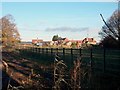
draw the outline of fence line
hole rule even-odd
[[[119,57],[120,50],[115,50],[102,48],[101,50],[101,48],[99,49],[95,48],[97,49],[92,48],[90,49],[83,49],[79,48],[81,49],[71,48],[41,48],[34,47],[30,47],[23,49],[26,51],[37,53],[44,54],[48,55],[47,54],[51,55],[51,57],[56,54],[62,56],[63,58],[61,59],[65,60],[68,59],[69,56],[69,63],[71,60],[71,62],[77,58],[78,56],[81,57],[82,57],[83,62],[88,63],[90,63],[91,68],[94,69],[99,69],[104,72],[108,71],[109,72],[114,71],[120,74],[120,55]]]

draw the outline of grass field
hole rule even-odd
[[[119,87],[120,81],[120,77],[119,79],[120,73],[120,50],[106,49],[105,50],[101,48],[92,48],[92,50],[90,49],[64,49],[66,50],[54,48],[51,52],[51,47],[50,49],[46,48],[40,50],[36,48],[37,49],[33,48],[33,50],[29,49],[29,50],[22,51],[22,54],[30,58],[32,59],[30,60],[35,60],[37,62],[42,63],[48,65],[54,63],[55,54],[59,54],[58,55],[65,63],[68,67],[68,73],[70,69],[73,68],[73,61],[77,59],[77,58],[81,56],[82,63],[84,67],[91,68],[92,70],[92,75],[91,79],[92,79],[90,86],[90,87],[97,88],[93,90],[102,90],[99,88],[105,88],[106,90],[112,88]],[[91,65],[92,63],[92,67]]]
[[[88,74],[85,75],[91,75],[89,80],[87,76],[83,77],[83,81],[80,81],[81,83],[82,90],[84,90],[84,88],[90,88],[93,90],[100,90],[104,88],[106,89],[104,90],[110,90],[108,89],[112,88],[115,90],[119,90],[120,78],[119,76],[120,72],[120,64],[119,60],[120,58],[119,54],[120,50],[115,50],[109,49],[103,50],[105,49],[97,49],[92,48],[92,50],[90,49],[63,49],[53,48],[55,49],[48,48],[40,49],[34,48],[30,49],[30,48],[28,49],[22,49],[18,51],[12,52],[4,52],[3,55],[3,59],[7,62],[8,62],[10,70],[12,70],[14,71],[14,76],[13,74],[15,80],[19,79],[23,81],[28,78],[30,71],[31,73],[31,68],[34,69],[34,73],[36,74],[40,74],[40,84],[45,85],[45,86],[50,88],[51,90],[54,85],[53,76],[54,65],[55,57],[56,53],[59,57],[58,59],[60,60],[62,59],[67,66],[66,72],[69,77],[66,78],[66,81],[70,84],[71,84],[70,80],[71,70],[74,66],[73,61],[77,59],[79,57],[81,56],[81,60],[80,58],[78,59],[82,61],[83,66],[82,64],[81,70],[85,71],[88,70],[93,70],[86,73]],[[34,88],[35,87],[27,86],[30,88]],[[37,80],[38,80],[38,78],[34,79]],[[10,74],[11,71],[8,73]],[[39,87],[38,85],[36,88]]]
[[[64,61],[70,69],[71,66],[72,68],[73,62],[73,61],[77,59],[79,57],[81,57],[83,63],[92,65],[92,69],[93,68],[97,69],[101,71],[106,71],[104,70],[108,71],[115,72],[120,74],[120,50],[114,49],[106,49],[100,48],[84,49],[70,49],[70,48],[68,49],[64,48],[66,49],[60,48],[61,49],[57,48],[52,49],[50,48],[28,48],[30,49],[22,50],[22,54],[26,56],[27,56],[33,60],[37,60],[35,61],[45,64],[50,64],[54,62],[54,58],[56,53],[60,58],[60,59],[64,60]]]

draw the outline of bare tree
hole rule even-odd
[[[102,37],[102,43],[104,46],[104,43],[109,44],[107,45],[111,44],[112,46],[116,46],[120,47],[120,10],[118,9],[119,10],[115,10],[115,11],[110,18],[106,21],[104,19],[102,15],[103,14],[100,14],[102,18],[102,19],[105,24],[102,28],[102,31],[99,33]],[[112,40],[113,43],[111,43]]]
[[[20,43],[20,35],[18,31],[15,23],[13,22],[15,21],[12,15],[7,15],[3,17],[0,19],[0,31],[2,31],[2,45],[5,47],[10,47],[15,46],[19,41]]]

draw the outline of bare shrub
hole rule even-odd
[[[59,60],[56,58],[60,58],[56,55],[54,63],[54,88],[53,86],[54,90],[61,90],[64,85],[64,84],[68,85],[67,81],[65,80],[65,76],[68,76],[66,74],[66,70],[67,66],[64,62],[63,60]]]
[[[91,73],[91,66],[90,68],[89,64],[87,64],[83,63],[81,57],[78,57],[77,60],[73,61],[74,66],[73,67],[71,74],[71,85],[73,89],[74,90],[79,90],[85,88],[89,88],[90,87]]]

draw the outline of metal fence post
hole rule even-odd
[[[103,52],[104,56],[103,54],[104,59],[103,64],[103,72],[105,72],[105,68],[106,68],[105,66],[106,62],[105,61],[106,57],[105,59],[106,53],[106,49],[104,47],[104,54]]]
[[[80,58],[82,56],[81,49],[82,51],[81,47],[79,50]]]
[[[92,49],[91,47],[90,52],[90,56],[91,60],[90,58],[91,62],[90,60],[91,68],[92,70],[93,67],[93,60],[92,62],[93,57],[92,52],[93,54]]]
[[[32,47],[32,52],[34,52],[34,47]]]
[[[48,54],[48,48],[46,48],[46,54]]]
[[[44,48],[42,48],[42,55],[44,52]]]
[[[71,47],[71,63],[73,60],[73,49]]]
[[[56,53],[58,56],[58,48],[56,48]]]
[[[63,48],[63,58],[65,61],[65,48]]]
[[[40,53],[40,48],[38,48],[38,53]]]
[[[52,61],[53,52],[53,48],[51,48],[51,59]]]
[[[38,48],[36,46],[36,53],[38,53]]]

